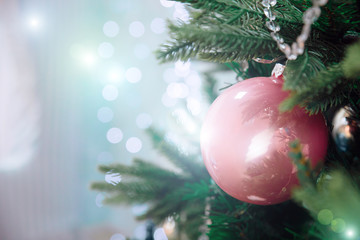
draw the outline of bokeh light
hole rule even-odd
[[[96,62],[96,58],[94,54],[90,52],[89,53],[85,53],[82,57],[82,61],[85,66],[90,67],[94,66]]]
[[[328,209],[325,209],[321,210],[318,214],[318,220],[321,224],[325,225],[329,225],[333,219],[333,213]]]
[[[162,96],[162,100],[161,98],[162,104],[166,107],[172,107],[176,105],[178,101],[176,98],[171,97],[165,92]]]
[[[180,78],[180,77],[176,75],[175,70],[174,68],[167,68],[163,73],[163,80],[167,83],[175,82],[179,80]]]
[[[121,81],[123,79],[124,71],[123,69],[119,68],[115,68],[113,69],[109,69],[108,73],[107,74],[107,75],[109,82],[117,83]]]
[[[133,214],[136,216],[140,216],[146,213],[146,212],[149,208],[148,204],[137,204],[133,205],[131,209]]]
[[[105,23],[103,27],[103,31],[104,35],[111,38],[117,36],[119,32],[119,26],[116,22],[112,21],[109,21]]]
[[[102,91],[102,95],[105,100],[109,101],[113,101],[117,99],[118,95],[118,90],[116,86],[109,84],[105,85]]]
[[[160,2],[163,7],[167,7],[168,8],[174,6],[175,2],[166,0],[160,0]]]
[[[152,32],[156,33],[157,34],[161,34],[165,32],[166,28],[166,23],[164,19],[162,18],[154,18],[151,22],[150,29],[151,27]]]
[[[43,22],[42,24],[42,20],[39,16],[33,15],[28,17],[27,22],[28,27],[32,30],[39,30],[42,26]]]
[[[190,112],[191,114],[195,116],[199,115],[202,111],[203,107],[202,109],[202,102],[197,99],[192,97],[188,97],[187,100],[187,108]]]
[[[346,224],[344,220],[340,218],[337,218],[331,221],[331,228],[334,232],[339,233],[340,233],[344,232],[346,228]]]
[[[139,225],[135,228],[134,233],[134,238],[137,239],[146,239],[147,235],[147,225],[144,223]]]
[[[106,64],[101,65],[100,71],[99,72],[99,76],[102,82],[106,84],[107,83],[112,83],[116,84],[121,83],[125,76],[125,70],[123,64],[118,61],[108,60],[106,60]]]
[[[135,67],[132,67],[130,68],[126,71],[125,76],[126,80],[131,83],[136,83],[140,81],[142,76],[142,74],[140,70],[141,69],[139,69]]]
[[[119,233],[115,233],[117,234],[112,235],[110,239],[111,240],[126,240],[125,236]]]
[[[184,5],[185,4],[179,3],[175,3],[175,10],[173,16],[173,18],[181,20],[185,22],[186,24],[189,20],[189,18],[190,16]]]
[[[173,82],[168,85],[166,91],[169,96],[173,98],[186,98],[189,94],[189,89],[187,85],[183,83],[179,83]]]
[[[111,58],[113,56],[114,52],[114,48],[112,44],[107,42],[104,42],[100,44],[98,48],[98,53],[100,57],[105,58]]]
[[[136,38],[138,38],[144,35],[145,29],[145,28],[142,22],[139,21],[136,21],[132,22],[129,26],[129,31],[130,35]]]
[[[96,206],[100,208],[103,207],[103,200],[105,199],[105,195],[103,193],[99,193],[96,195],[95,202]]]
[[[114,144],[118,143],[123,139],[123,135],[122,131],[118,128],[112,128],[108,130],[106,136],[107,140],[111,143]]]
[[[180,77],[185,77],[189,75],[190,73],[191,62],[189,61],[186,62],[178,61],[175,64],[175,74]]]
[[[136,153],[140,151],[142,147],[142,142],[139,138],[133,137],[132,137],[128,139],[126,143],[126,149],[131,153]]]
[[[354,229],[348,228],[347,230],[346,228],[345,234],[348,238],[352,238],[356,235]]]
[[[150,125],[151,127],[152,121],[152,117],[148,114],[146,113],[143,113],[139,114],[136,118],[136,122],[137,126],[141,129],[145,129],[149,127]]]
[[[112,121],[113,117],[114,117],[114,113],[112,109],[108,107],[102,107],[98,110],[97,115],[97,117],[100,122],[105,123]]]
[[[200,76],[197,72],[193,71],[191,71],[189,75],[185,78],[185,83],[190,87],[193,89],[195,89],[199,90],[202,84],[202,81]]]
[[[198,131],[198,126],[185,110],[179,108],[172,112],[172,114],[181,126],[183,126],[185,130],[192,134]]]
[[[168,239],[165,232],[163,228],[159,228],[155,230],[154,233],[154,240],[168,240]]]

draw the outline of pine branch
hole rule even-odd
[[[297,60],[293,61],[289,61],[286,66],[284,73],[284,79],[285,79],[283,87],[284,90],[301,91],[310,87],[308,87],[312,82],[313,78],[318,74],[318,72],[325,69],[324,65],[317,55],[313,52],[308,53],[306,50],[305,53],[297,58]]]
[[[147,130],[151,137],[155,148],[159,150],[165,156],[176,166],[183,171],[184,176],[191,176],[191,179],[196,181],[207,178],[208,174],[205,169],[203,165],[200,164],[201,160],[200,160],[198,155],[187,155],[180,151],[178,147],[170,143],[165,141],[165,134],[161,133],[153,128],[150,128]]]
[[[151,180],[152,179],[158,179],[163,180],[176,179],[180,178],[180,176],[169,170],[162,168],[157,165],[145,160],[134,158],[131,166],[122,164],[105,165],[101,165],[98,167],[100,172],[106,173],[110,172],[121,173],[121,175],[138,176],[143,179]]]
[[[344,60],[343,61],[343,67],[344,75],[348,78],[359,78],[360,76],[360,41],[357,42],[349,47],[346,51],[346,56]]]
[[[340,239],[338,233],[341,233],[345,231],[345,224],[357,230],[360,226],[360,194],[355,184],[348,176],[349,174],[340,169],[334,170],[327,172],[323,171],[322,176],[318,179],[314,176],[314,172],[311,168],[308,160],[305,159],[301,151],[301,147],[298,141],[291,143],[291,152],[290,156],[294,161],[298,170],[297,174],[300,181],[300,187],[294,189],[293,194],[294,199],[306,207],[313,217],[317,222],[318,229],[324,228],[328,225],[331,224],[332,231],[327,231],[325,234],[329,236],[325,239]],[[342,221],[344,224],[340,224]]]
[[[280,110],[285,111],[290,110],[297,105],[304,107],[312,114],[325,111],[330,107],[339,105],[348,101],[354,95],[357,99],[359,96],[359,82],[357,78],[360,77],[359,65],[358,63],[360,51],[359,43],[357,43],[348,48],[347,53],[343,61],[324,69],[323,66],[316,56],[306,55],[299,57],[297,61],[289,61],[285,73],[286,80],[284,86],[285,90],[293,90],[289,98],[282,102],[280,106]],[[346,78],[346,75],[351,77],[353,78]]]
[[[221,62],[228,62],[246,60],[267,55],[281,55],[274,42],[271,38],[268,31],[261,29],[242,28],[242,29],[227,25],[219,26],[213,25],[210,29],[200,28],[194,25],[188,25],[184,24],[180,26],[171,25],[170,28],[173,33],[173,37],[175,40],[175,45],[172,44],[164,45],[164,49],[157,52],[157,57],[164,62],[178,60],[185,60],[197,56],[202,60]]]
[[[329,68],[318,73],[315,77],[310,79],[307,83],[306,90],[302,89],[303,90],[298,92],[296,91],[292,92],[289,98],[282,102],[280,106],[280,111],[286,111],[292,109],[294,106],[299,105],[302,107],[307,107],[311,114],[317,113],[320,111],[324,111],[328,108],[332,106],[336,105],[344,101],[345,95],[339,94],[338,90],[335,90],[338,85],[343,81],[343,74],[342,67],[339,63]],[[346,92],[344,88],[341,92]]]
[[[237,16],[240,12],[243,13],[249,14],[259,19],[263,19],[263,7],[255,1],[249,0],[235,0],[237,1],[229,0],[219,0],[215,1],[199,0],[176,0],[176,1],[189,4],[194,9],[202,10],[208,14],[215,13],[222,15],[231,15],[231,17],[227,20],[232,19]],[[276,14],[279,21],[293,23],[297,23],[301,24],[302,15],[299,9],[295,8],[287,1],[279,0],[274,13]],[[231,21],[224,21],[229,23],[233,21]]]

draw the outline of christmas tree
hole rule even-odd
[[[151,219],[157,224],[173,224],[177,230],[168,239],[208,239],[212,240],[229,239],[358,239],[360,235],[359,150],[359,116],[360,44],[359,38],[360,26],[360,1],[350,0],[331,0],[327,1],[315,0],[265,0],[261,1],[243,0],[178,0],[186,5],[191,17],[189,21],[169,22],[170,41],[162,46],[156,54],[161,62],[178,61],[203,61],[217,63],[215,69],[203,73],[206,79],[204,86],[210,103],[216,98],[216,73],[220,71],[234,71],[237,76],[235,80],[246,82],[249,78],[270,76],[276,63],[284,64],[282,90],[291,94],[277,106],[282,114],[294,112],[298,108],[304,109],[307,115],[322,114],[326,121],[327,151],[323,158],[324,164],[312,166],[301,140],[295,140],[288,143],[287,153],[297,170],[298,185],[292,189],[292,199],[273,205],[258,205],[239,200],[227,194],[212,179],[204,166],[198,140],[192,136],[181,136],[193,150],[185,152],[179,145],[167,140],[163,131],[153,128],[147,130],[155,148],[177,167],[176,171],[166,169],[142,159],[134,159],[132,166],[119,164],[99,167],[101,171],[115,181],[92,183],[92,189],[108,193],[106,204],[149,203],[151,207],[139,219]],[[120,182],[115,180],[120,174],[124,180]],[[193,121],[201,123],[201,118]]]

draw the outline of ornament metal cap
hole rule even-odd
[[[275,63],[274,69],[273,67],[272,74],[270,74],[274,77],[278,78],[282,76],[285,69],[285,65],[278,63],[276,65]]]

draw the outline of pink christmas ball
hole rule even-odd
[[[288,96],[288,92],[282,91],[282,80],[274,77],[257,77],[240,82],[223,92],[214,102],[211,106],[203,124],[201,135],[201,145],[202,155],[207,169],[214,181],[228,194],[242,201],[262,205],[276,204],[288,200],[291,196],[291,189],[299,183],[296,175],[297,169],[288,156],[290,142],[298,138],[303,146],[303,152],[311,161],[312,168],[323,160],[326,153],[328,133],[322,114],[309,116],[303,109],[295,108],[290,112],[280,113],[278,109],[279,104]]]

